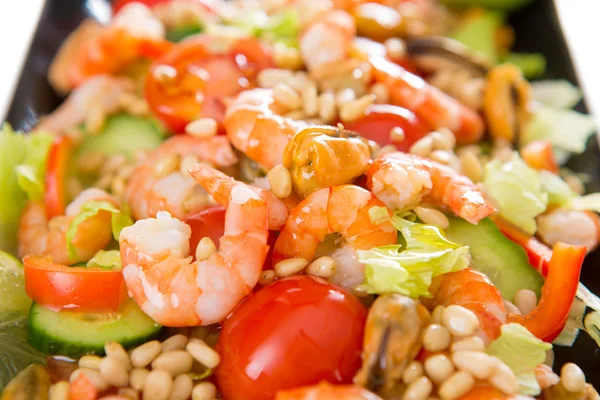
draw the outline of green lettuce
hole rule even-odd
[[[469,248],[455,243],[448,240],[441,229],[435,226],[411,222],[395,214],[392,218],[392,222],[401,234],[404,244],[376,247],[370,250],[357,251],[359,261],[365,264],[365,280],[362,287],[370,293],[400,293],[411,297],[430,296],[429,287],[434,277],[446,273],[459,270],[467,266],[469,262]]]
[[[111,213],[111,225],[113,236],[117,241],[122,229],[133,224],[131,217],[117,208],[111,203],[107,201],[88,201],[81,206],[81,210],[74,218],[68,228],[66,234],[66,238],[68,245],[69,257],[73,259],[77,257],[76,249],[72,242],[77,232],[79,225],[86,220],[95,216],[101,211],[106,211]]]
[[[537,101],[547,106],[557,109],[569,109],[575,106],[582,98],[582,91],[567,80],[544,80],[542,81],[532,82],[531,85],[533,98]]]
[[[301,28],[299,15],[296,9],[287,9],[283,11],[269,16],[262,11],[255,11],[246,13],[242,17],[230,22],[237,28],[246,35],[253,36],[268,40],[274,43],[280,43],[290,47],[298,47],[297,39]]]
[[[43,178],[45,171],[45,161],[52,139],[51,135],[43,134],[36,134],[24,135],[13,130],[9,124],[4,124],[0,130],[0,192],[1,196],[0,203],[0,249],[7,251],[14,254],[16,250],[16,235],[20,216],[28,198],[35,200],[39,199],[43,193]]]
[[[546,351],[551,349],[552,345],[537,338],[524,327],[519,324],[512,323],[501,326],[501,335],[485,350],[488,354],[496,357],[504,362],[516,375],[520,385],[522,394],[535,396],[541,392],[539,385],[535,377],[534,371],[538,364],[543,363],[546,357]]]
[[[548,195],[544,192],[538,172],[528,167],[515,151],[510,161],[504,163],[499,160],[495,160],[486,164],[485,171],[484,185],[486,192],[495,199],[501,216],[529,234],[534,234],[537,228],[535,218],[546,210]]]
[[[461,22],[450,35],[451,38],[460,42],[473,51],[477,52],[484,56],[495,64],[499,61],[498,51],[496,41],[496,32],[503,24],[504,17],[503,13],[487,11],[475,17],[469,18]]]
[[[575,192],[574,192],[568,184],[559,176],[551,172],[542,170],[539,174],[543,190],[548,194],[548,205],[557,205],[561,206],[567,204],[573,199],[580,196]]]
[[[118,271],[122,270],[122,267],[120,255],[120,250],[100,250],[87,262],[86,267],[91,268],[95,267],[114,271]]]
[[[545,73],[546,67],[546,59],[542,53],[513,53],[511,52],[505,57],[503,61],[513,64],[519,68],[525,78],[530,79],[536,78],[541,76]]]

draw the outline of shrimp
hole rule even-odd
[[[483,194],[471,180],[451,168],[430,160],[402,152],[395,152],[383,155],[377,158],[367,172],[367,185],[374,195],[391,209],[411,209],[419,205],[422,201],[426,201],[449,208],[460,217],[474,224],[496,211],[486,200]]]
[[[391,99],[394,104],[411,110],[423,121],[433,129],[448,128],[455,134],[457,142],[461,144],[476,143],[482,138],[484,131],[484,124],[482,119],[477,113],[426,82],[420,77],[409,72],[399,65],[381,56],[372,56],[368,58],[372,67],[375,80],[384,84],[388,87]]]
[[[337,233],[344,237],[346,242],[355,250],[368,250],[374,247],[397,243],[397,232],[391,223],[387,221],[377,225],[370,221],[369,209],[384,205],[368,191],[355,185],[343,185],[334,187],[321,189],[313,193],[292,210],[275,244],[273,260],[274,264],[284,259],[298,257],[304,258],[309,261],[314,258],[318,246],[325,238],[329,234]],[[364,268],[361,263],[357,263],[355,267]]]
[[[29,255],[39,256],[44,255],[49,255],[55,263],[68,265],[89,260],[100,250],[105,248],[112,239],[111,220],[111,214],[107,211],[100,211],[94,216],[88,218],[79,224],[72,243],[76,251],[75,258],[69,256],[68,245],[66,238],[66,234],[72,221],[81,210],[83,204],[90,201],[107,201],[117,207],[117,201],[111,195],[97,188],[91,188],[83,191],[67,206],[65,215],[54,217],[48,222],[43,204],[38,202],[30,202],[22,213],[18,233],[18,253],[20,258]]]
[[[301,56],[307,68],[311,73],[321,71],[342,61],[348,58],[352,44],[352,40],[356,35],[356,26],[353,17],[345,11],[337,9],[329,11],[317,16],[304,30],[301,34],[299,40],[299,47]]]
[[[116,112],[119,108],[119,98],[128,93],[133,93],[135,89],[134,82],[128,79],[113,77],[106,75],[98,75],[88,80],[72,92],[66,100],[53,112],[47,116],[42,118],[37,127],[38,130],[44,130],[59,134],[66,132],[71,128],[84,122],[93,109],[101,109],[105,115]]]
[[[199,185],[189,175],[186,171],[182,171],[178,166],[180,159],[190,157],[222,167],[227,167],[237,163],[237,159],[226,136],[217,136],[209,138],[200,138],[181,134],[172,137],[163,143],[143,162],[137,166],[133,172],[125,190],[125,199],[134,218],[139,219],[154,217],[158,211],[167,211],[176,218],[182,219],[188,214],[206,205],[205,201],[194,201],[206,198],[205,193]]]
[[[269,169],[283,162],[284,151],[289,141],[300,128],[300,124],[291,119],[280,116],[286,111],[283,107],[275,102],[273,96],[273,89],[252,89],[240,93],[228,108],[224,120],[225,130],[233,146],[251,159]]]
[[[123,229],[120,238],[120,248],[124,279],[129,293],[146,314],[162,325],[177,327],[214,324],[224,320],[234,308],[256,285],[268,250],[267,239],[268,234],[267,205],[249,185],[234,181],[227,202],[224,233],[220,240],[219,250],[202,260],[194,260],[190,255],[189,241],[191,234],[191,227],[164,211],[158,212],[157,217],[138,221],[132,226]],[[208,185],[219,185],[220,175],[214,174],[214,179],[203,182],[208,190]],[[206,166],[198,166],[199,170],[211,168]]]
[[[219,171],[204,165],[198,164],[189,171],[191,176],[199,183],[203,186],[206,191],[210,195],[219,203],[226,206],[228,204],[233,189],[238,183],[234,179]],[[286,204],[280,200],[270,191],[252,186],[253,191],[266,202],[268,211],[268,219],[269,229],[274,230],[279,230],[285,223],[288,217],[288,208]]]
[[[380,397],[358,386],[348,385],[333,385],[326,382],[322,382],[317,385],[298,388],[278,392],[276,395],[275,400],[381,400]]]
[[[480,321],[480,328],[477,334],[488,344],[500,335],[500,328],[506,321],[506,312],[501,294],[486,275],[471,268],[466,268],[460,271],[443,274],[433,279],[430,291],[436,304],[447,305],[459,305],[471,310],[477,315]]]

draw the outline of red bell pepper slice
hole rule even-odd
[[[521,156],[528,166],[537,170],[546,170],[556,174],[559,172],[558,165],[556,161],[552,146],[549,141],[535,141],[526,145],[520,149]]]
[[[586,254],[586,248],[582,246],[573,246],[558,242],[554,247],[548,267],[548,274],[537,307],[530,313],[524,316],[508,314],[508,322],[515,322],[521,324],[537,337],[547,342],[553,341],[561,332],[568,318],[573,301],[576,295],[582,263]]]
[[[68,163],[72,148],[72,141],[66,136],[59,136],[54,141],[50,149],[47,161],[45,179],[45,188],[44,199],[46,215],[48,220],[56,216],[64,215],[66,206],[66,192],[65,185]]]

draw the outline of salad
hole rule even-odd
[[[579,334],[589,335],[600,345],[600,299],[579,282],[583,259],[600,243],[600,193],[585,194],[585,177],[563,167],[570,155],[583,152],[595,128],[590,116],[571,110],[583,97],[568,81],[544,80],[544,55],[512,52],[514,33],[505,20],[509,13],[527,4],[522,0],[258,0],[117,0],[108,25],[85,20],[63,44],[47,74],[51,84],[66,100],[29,132],[16,132],[6,123],[0,131],[0,384],[3,399],[261,400],[600,399],[577,364],[554,365],[553,346],[572,346]]]

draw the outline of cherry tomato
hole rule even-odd
[[[69,400],[96,400],[98,397],[98,391],[94,384],[82,373],[69,385]]]
[[[427,126],[421,122],[415,114],[408,110],[398,106],[383,104],[374,104],[367,109],[365,116],[358,120],[345,124],[346,128],[357,132],[367,139],[372,140],[383,146],[390,144],[394,144],[399,151],[408,151],[411,145],[429,133]],[[391,139],[390,132],[394,127],[400,127],[404,132],[404,139],[400,141],[394,141]]]
[[[217,205],[194,213],[187,216],[183,221],[190,226],[192,231],[190,239],[190,251],[193,255],[200,240],[204,237],[209,237],[218,247],[219,240],[224,234],[225,213],[226,209],[222,205]]]
[[[163,3],[172,0],[114,0],[112,5],[113,15],[116,15],[119,11],[122,8],[129,3],[136,2],[141,3],[149,7],[152,7],[160,3]]]
[[[297,276],[277,281],[267,286],[246,298],[224,323],[216,348],[222,358],[215,372],[217,383],[225,399],[232,400],[272,400],[278,391],[317,383],[323,380],[333,383],[351,383],[353,376],[360,367],[363,333],[367,310],[353,295],[321,279],[308,276]]]
[[[46,256],[26,256],[23,260],[24,266],[25,288],[27,295],[34,301],[44,306],[55,310],[63,308],[75,309],[79,311],[102,312],[113,312],[118,311],[123,303],[128,297],[123,277],[121,271],[104,270],[100,268],[70,267],[52,262],[51,258]]]
[[[152,111],[175,132],[182,132],[189,122],[200,117],[213,117],[220,123],[223,121],[225,109],[222,99],[234,95],[243,90],[253,86],[254,77],[257,72],[271,65],[271,57],[261,43],[254,39],[240,39],[224,54],[215,54],[210,51],[210,38],[205,35],[188,39],[175,46],[172,50],[153,63],[145,82],[144,94]]]
[[[51,147],[48,155],[46,167],[44,200],[47,219],[50,219],[56,216],[64,215],[66,206],[66,193],[65,184],[68,165],[72,149],[72,144],[70,140],[67,136],[58,136],[54,141]]]

